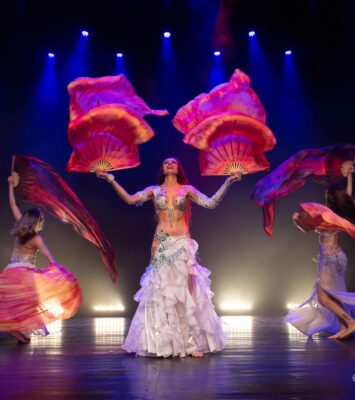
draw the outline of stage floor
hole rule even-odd
[[[180,359],[161,359],[136,357],[126,354],[120,347],[129,324],[129,318],[76,318],[53,325],[51,335],[44,337],[35,337],[29,345],[17,345],[14,339],[5,334],[0,333],[0,399],[48,400],[53,399],[162,399],[166,400],[245,399],[289,399],[350,400],[355,399],[355,338],[343,342],[330,340],[325,337],[307,338],[285,323],[282,316],[257,317],[251,316],[223,317],[228,347],[221,353],[205,355],[203,359],[184,358]]]

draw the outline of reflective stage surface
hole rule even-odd
[[[223,317],[227,339],[227,347],[222,353],[206,355],[200,360],[189,357],[182,359],[162,359],[134,357],[125,353],[120,347],[129,324],[129,318],[76,318],[49,326],[51,333],[48,337],[34,337],[29,345],[17,345],[14,339],[3,333],[0,334],[0,399],[144,399],[185,400],[224,399],[293,399],[346,400],[355,399],[355,338],[343,342],[333,341],[321,336],[309,339],[285,323],[282,316],[262,317],[239,316],[235,317]]]

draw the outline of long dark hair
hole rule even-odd
[[[177,181],[179,184],[184,185],[188,185],[189,183],[187,176],[183,167],[182,166],[181,162],[175,157],[167,157],[176,160],[178,166]],[[185,219],[188,224],[192,223],[191,222],[192,217],[191,206],[190,200],[187,200],[185,215]],[[163,172],[164,162],[167,158],[166,158],[161,165],[159,172],[158,179],[158,185],[162,185],[163,184],[165,180],[165,176]]]
[[[17,237],[21,243],[25,243],[37,234],[38,224],[44,221],[44,217],[41,211],[37,208],[31,208],[24,213],[19,221],[16,222],[15,226],[11,229],[10,234]]]
[[[327,207],[334,211],[338,215],[346,219],[355,225],[355,205],[354,201],[350,195],[344,190],[343,190],[339,184],[333,184],[327,187],[326,194],[326,203]]]

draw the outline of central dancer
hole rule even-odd
[[[190,237],[189,224],[191,217],[191,201],[203,207],[213,209],[219,204],[232,182],[241,179],[241,174],[237,173],[228,177],[218,191],[210,199],[188,183],[185,173],[179,161],[175,158],[166,158],[160,169],[158,185],[149,187],[131,196],[114,180],[114,175],[98,171],[97,176],[110,182],[117,193],[127,204],[134,205],[141,204],[149,200],[153,201],[158,222],[152,245],[151,262],[141,280],[141,288],[136,294],[134,298],[139,304],[123,346],[126,351],[135,353],[140,356],[173,357],[177,356],[182,357],[189,355],[200,358],[204,353],[220,351],[226,346],[220,319],[215,312],[211,299],[213,295],[211,288],[210,271],[198,264],[196,257],[198,243]]]

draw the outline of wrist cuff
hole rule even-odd
[[[112,174],[108,174],[107,179],[108,182],[111,183],[115,180],[115,176]]]

